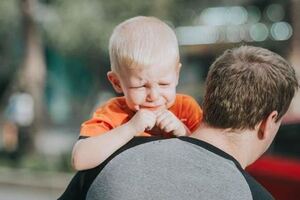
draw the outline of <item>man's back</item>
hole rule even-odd
[[[232,199],[271,199],[268,193],[263,189],[252,179],[247,175],[234,158],[217,148],[205,142],[191,138],[185,137],[178,139],[173,139],[150,142],[131,148],[120,154],[108,163],[95,180],[88,193],[87,198],[91,200],[96,199],[112,200],[116,199],[166,199],[170,199],[174,200],[178,199]]]

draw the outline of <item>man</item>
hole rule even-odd
[[[244,171],[245,167],[252,163],[265,152],[273,140],[281,123],[282,117],[286,112],[295,93],[299,86],[294,69],[280,56],[268,50],[259,47],[244,46],[234,49],[228,50],[213,63],[208,74],[203,109],[203,122],[197,130],[189,137],[183,137],[161,140],[137,138],[128,143],[127,147],[133,147],[125,151],[126,146],[110,158],[114,158],[92,171],[80,172],[73,180],[62,199],[66,199],[68,192],[79,189],[82,196],[91,200],[102,199],[106,200],[125,199],[237,199],[272,199],[271,195],[249,175]]]

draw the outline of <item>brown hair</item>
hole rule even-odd
[[[241,46],[241,47],[226,51],[214,62],[210,68],[206,82],[206,92],[203,105],[204,117],[204,121],[210,125],[219,128],[243,129],[247,128],[252,129],[262,120],[266,118],[273,110],[278,112],[278,120],[286,113],[293,97],[299,86],[293,67],[284,59],[280,56],[264,48],[249,46]]]

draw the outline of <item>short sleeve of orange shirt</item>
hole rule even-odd
[[[80,136],[96,136],[102,134],[119,126],[129,121],[134,114],[134,112],[127,107],[126,102],[124,97],[117,97],[111,99],[102,106],[97,109],[90,120],[84,122],[81,126]],[[195,99],[190,96],[181,94],[177,94],[176,99],[174,105],[169,108],[170,111],[182,121],[191,132],[195,131],[199,125],[202,120],[203,115],[202,110],[198,104]],[[146,135],[150,134],[143,134]]]

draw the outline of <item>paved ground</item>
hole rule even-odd
[[[62,193],[71,179],[74,173],[47,172],[39,172],[33,173],[25,170],[21,170],[6,168],[0,168],[0,200],[53,200],[58,198]]]
[[[19,169],[5,168],[0,166],[0,200],[54,200],[58,198],[62,193],[71,179],[75,172],[73,173],[49,172],[34,172],[27,170],[23,169]],[[71,151],[73,143],[77,138],[76,134],[60,129],[53,129],[49,130],[44,130],[40,133],[36,139],[36,146],[37,150],[41,155],[46,156],[53,157],[58,156],[64,153]]]
[[[46,189],[42,189],[33,187],[27,187],[16,185],[11,185],[3,184],[5,185],[0,184],[0,200],[53,200],[57,199],[62,192],[61,190]]]

